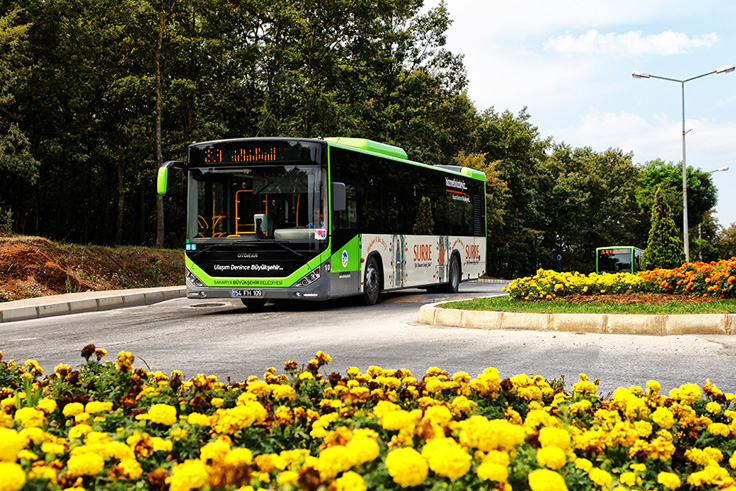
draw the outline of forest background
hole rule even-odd
[[[184,160],[188,143],[231,137],[270,136],[312,137],[342,136],[367,138],[403,147],[412,160],[435,164],[465,164],[486,172],[488,200],[488,275],[507,278],[530,274],[539,268],[558,269],[558,253],[564,270],[593,271],[595,247],[610,245],[646,246],[655,187],[661,184],[675,219],[683,215],[680,162],[634,162],[634,156],[613,146],[604,152],[574,147],[539,134],[526,109],[517,114],[494,108],[477,108],[467,94],[468,82],[462,54],[444,50],[446,31],[451,22],[444,4],[427,11],[419,0],[0,0],[0,231],[32,234],[70,242],[106,245],[152,245],[179,248],[184,241],[184,181],[175,179],[165,199],[155,193],[155,173],[163,160]],[[721,227],[710,215],[718,196],[709,173],[688,168],[690,259],[709,261],[736,255],[736,224]]]

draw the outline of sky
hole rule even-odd
[[[682,163],[682,83],[651,78],[633,79],[634,70],[681,81],[736,63],[736,5],[735,1],[593,0],[503,0],[445,0],[453,23],[447,33],[447,50],[463,55],[469,82],[468,94],[480,111],[493,107],[498,113],[508,110],[517,115],[525,107],[541,138],[552,137],[555,142],[602,152],[613,147],[632,154],[634,163],[642,163],[659,158],[667,162]],[[729,166],[729,170],[711,174],[719,195],[715,217],[724,228],[736,221],[736,72],[709,75],[685,82],[686,163],[705,172]],[[425,7],[438,6],[441,0],[425,0]]]

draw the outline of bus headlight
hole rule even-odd
[[[197,278],[195,274],[191,272],[192,271],[185,267],[185,273],[187,281],[188,281],[192,284],[197,287],[203,288],[206,286],[202,281]]]
[[[306,287],[321,277],[321,267],[318,267],[308,273],[300,280],[293,286],[300,288]]]

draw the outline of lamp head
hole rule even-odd
[[[634,71],[632,74],[633,79],[634,78],[641,79],[650,78],[650,75],[647,73],[638,71]]]
[[[731,64],[726,66],[721,67],[716,70],[716,73],[726,73],[733,72],[736,68],[735,64]]]

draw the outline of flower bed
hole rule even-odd
[[[534,490],[735,489],[736,446],[735,397],[706,382],[702,388],[688,384],[661,395],[659,383],[650,380],[645,387],[619,388],[609,400],[598,397],[596,384],[583,375],[568,390],[559,382],[522,374],[503,380],[493,367],[474,378],[464,372],[451,375],[435,367],[417,379],[408,370],[348,369],[346,375],[321,373],[331,357],[321,352],[301,370],[290,360],[280,375],[271,367],[263,377],[226,385],[202,374],[184,382],[179,371],[168,375],[134,368],[134,355],[122,351],[115,362],[102,362],[105,351],[89,345],[81,352],[86,361],[76,371],[62,364],[48,377],[33,359],[21,364],[0,361],[0,491],[53,489],[160,490],[220,489],[345,490],[410,488],[440,490]]]
[[[701,262],[687,263],[677,269],[658,269],[631,274],[632,273],[600,274],[592,273],[588,275],[575,272],[558,272],[540,269],[534,276],[515,279],[504,289],[512,299],[527,300],[547,300],[572,295],[599,295],[629,293],[661,293],[722,298],[736,298],[736,258],[706,264]]]

